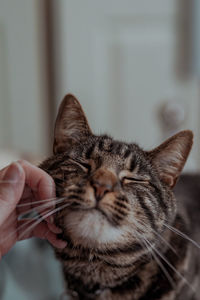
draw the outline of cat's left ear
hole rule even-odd
[[[92,133],[83,110],[78,100],[72,95],[66,95],[61,103],[58,114],[56,120],[54,134],[54,141],[53,150],[54,154],[63,153],[73,145],[77,143],[81,143],[83,139],[92,134]]]
[[[147,153],[151,161],[155,166],[158,171],[158,174],[161,180],[170,187],[172,188],[174,187],[179,176],[186,162],[188,156],[192,147],[193,141],[193,134],[191,130],[186,130],[178,133],[167,140],[155,149]]]

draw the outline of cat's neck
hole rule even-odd
[[[152,256],[146,256],[144,260],[140,260],[133,264],[131,269],[127,267],[127,273],[122,281],[122,277],[117,279],[107,286],[106,284],[98,283],[90,284],[90,286],[86,285],[81,278],[78,283],[76,278],[75,278],[65,270],[65,274],[68,284],[69,291],[73,296],[77,294],[79,295],[79,299],[98,299],[99,295],[112,293],[112,294],[126,293],[128,298],[130,294],[133,295],[131,300],[138,299],[146,300],[153,299],[151,295],[154,295],[155,291],[156,282],[159,282],[156,294],[163,293],[167,290],[174,290],[171,282],[178,285],[180,281],[180,276],[177,276],[175,269],[179,272],[181,272],[180,268],[187,259],[187,243],[179,236],[178,236],[173,232],[167,229],[162,235],[162,241],[159,247],[152,249]],[[177,215],[173,224],[173,227],[181,231],[186,231],[185,224],[181,216]],[[96,259],[101,260],[101,256],[96,255]],[[113,268],[110,272],[116,272],[114,265]],[[90,261],[91,265],[95,262],[94,261]],[[91,282],[93,279],[91,276]],[[124,299],[130,299],[125,297]]]

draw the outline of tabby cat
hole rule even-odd
[[[190,223],[183,202],[175,200],[173,189],[187,159],[193,143],[193,135],[191,131],[183,131],[170,138],[158,147],[151,151],[144,151],[136,144],[117,141],[106,135],[97,136],[93,134],[88,124],[86,117],[78,100],[72,95],[66,95],[60,107],[55,126],[55,137],[53,149],[54,155],[42,163],[41,167],[53,177],[56,187],[57,197],[65,199],[57,204],[58,210],[54,217],[56,225],[63,229],[63,233],[58,236],[68,242],[65,249],[55,249],[56,255],[61,262],[66,283],[66,289],[73,299],[144,300],[170,300],[177,299],[181,300],[200,299],[198,295],[199,281],[199,262],[197,258],[197,247],[189,242],[190,230]]]

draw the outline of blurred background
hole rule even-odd
[[[200,50],[200,0],[122,0],[16,0],[0,0],[0,168],[11,161],[22,157],[37,164],[50,154],[52,149],[53,126],[59,104],[66,93],[73,93],[80,101],[86,113],[91,126],[95,133],[108,133],[119,139],[136,142],[146,149],[151,149],[175,132],[182,129],[192,129],[195,135],[195,143],[185,170],[196,173],[200,168]],[[0,300],[32,300],[59,299],[63,289],[63,285],[58,264],[53,257],[52,251],[44,243],[33,240],[28,242],[21,242],[5,257],[0,266]]]

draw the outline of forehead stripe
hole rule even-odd
[[[132,172],[136,167],[137,166],[135,157],[134,156],[131,160],[129,170]]]
[[[95,146],[95,144],[94,144],[88,148],[85,154],[86,159],[89,159],[91,156],[94,150]]]
[[[102,151],[104,150],[104,144],[103,140],[100,140],[98,146],[99,150]]]
[[[120,154],[122,147],[122,146],[123,145],[119,144],[117,145],[116,145],[115,149],[115,153],[118,154]]]
[[[151,186],[155,189],[152,192],[152,193],[156,198],[158,200],[159,204],[162,209],[162,210],[167,216],[167,210],[168,208],[165,202],[164,201],[165,197],[162,191],[162,188],[157,187],[157,184],[152,182],[151,180]]]
[[[127,149],[124,154],[124,158],[126,159],[131,153],[131,150],[129,149]]]
[[[144,211],[153,229],[157,228],[156,227],[155,224],[155,221],[154,216],[150,209],[145,203],[142,196],[137,192],[137,198],[139,203],[141,207]]]

